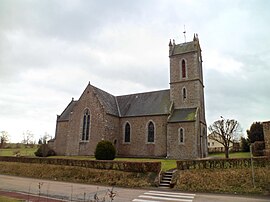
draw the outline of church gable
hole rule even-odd
[[[102,138],[105,132],[104,123],[104,107],[98,98],[94,89],[91,85],[88,85],[80,97],[78,101],[73,101],[62,114],[63,116],[60,118],[65,118],[65,114],[69,114],[68,127],[67,125],[68,130],[65,131],[66,140],[67,144],[66,149],[66,155],[93,155],[94,149],[96,145]],[[62,131],[58,131],[59,134]],[[72,109],[73,103],[74,105]]]
[[[78,101],[74,101],[72,97],[72,100],[66,108],[59,117],[59,121],[69,120],[69,116],[70,114],[78,104],[82,105],[83,102],[84,107],[89,107],[93,101],[98,101],[99,105],[98,106],[102,108],[108,114],[116,116],[120,116],[119,115],[117,107],[117,104],[114,96],[96,87],[89,84],[84,91],[80,97]]]

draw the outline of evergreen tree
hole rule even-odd
[[[241,137],[241,150],[244,152],[249,152],[250,150],[250,144],[248,138]]]
[[[263,126],[264,125],[260,122],[254,122],[250,127],[249,131],[248,129],[247,132],[248,138],[250,143],[254,143],[256,141],[264,141]]]

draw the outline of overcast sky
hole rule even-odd
[[[108,1],[51,0],[45,1],[17,0],[0,0],[0,131],[7,131],[10,135],[11,142],[22,142],[24,131],[31,130],[37,140],[46,132],[55,137],[56,115],[61,113],[73,97],[78,100],[89,81],[93,85],[115,95],[121,95],[169,88],[169,68],[168,47],[169,39],[175,39],[177,44],[184,42],[184,24],[186,29],[186,41],[192,40],[194,33],[198,33],[202,51],[205,89],[206,115],[208,126],[221,117],[238,120],[242,126],[244,134],[253,122],[270,120],[270,25],[270,1],[266,0],[218,0],[193,1],[189,0],[114,0]]]

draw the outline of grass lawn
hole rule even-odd
[[[0,202],[22,202],[25,200],[16,199],[8,197],[2,196],[0,196]]]
[[[229,158],[250,158],[250,153],[248,152],[231,152],[233,153],[229,153]],[[209,158],[210,157],[225,158],[225,154],[223,153],[213,153],[209,154]]]
[[[32,148],[20,148],[4,149],[0,149],[0,156],[14,156],[15,154],[15,153],[19,151],[21,156],[35,156],[34,153],[37,149],[36,147]]]

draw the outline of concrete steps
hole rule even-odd
[[[172,177],[174,172],[172,171],[169,171],[165,172],[162,176],[159,186],[159,188],[171,188],[171,183]]]

